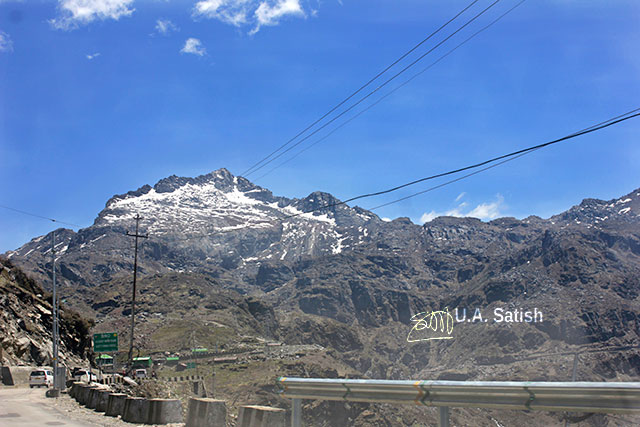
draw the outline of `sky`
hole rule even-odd
[[[62,225],[4,208],[12,208],[84,227],[91,225],[109,198],[174,175],[194,177],[224,167],[238,176],[310,125],[467,6],[471,1],[385,0],[0,0],[0,247],[2,254]],[[443,40],[494,1],[478,0],[470,9],[340,108],[346,107],[419,58],[426,56],[358,105],[278,159],[245,177],[281,196],[302,198],[314,191],[325,191],[345,200],[562,137],[640,106],[640,2],[629,1],[527,0],[483,32],[420,74],[448,51],[516,5],[520,0],[501,0],[449,39]],[[407,217],[419,224],[440,215],[473,216],[486,221],[503,216],[548,218],[589,197],[610,200],[640,187],[640,118],[540,150],[472,177],[373,211],[383,218]],[[446,182],[447,178],[416,185],[382,197],[357,201],[357,205],[368,209]],[[301,150],[305,151],[275,170],[270,170]]]

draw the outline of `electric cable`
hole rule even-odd
[[[438,59],[383,96],[367,107],[333,129],[328,133],[289,158],[271,169],[267,172],[255,179],[254,182],[258,181],[311,148],[321,142],[346,125],[374,107],[401,88],[405,86],[416,78],[424,73],[475,37],[489,28],[527,0],[521,0],[521,1],[498,17],[490,23],[480,29],[443,55]]]
[[[502,0],[495,0],[493,3],[476,15],[455,31],[408,65],[365,96],[361,98],[354,104],[326,123],[284,151],[269,160],[266,160],[288,145],[301,135],[330,114],[329,112],[308,127],[268,156],[244,172],[241,176],[248,176],[272,162],[300,144],[330,124],[367,99],[417,63],[460,31],[473,22]],[[437,30],[431,35],[435,34],[455,19],[475,3],[475,1],[457,15]],[[334,111],[341,105],[363,89],[361,88],[344,101],[330,111]],[[368,82],[363,88],[370,84]],[[263,164],[258,166],[261,162]]]
[[[80,225],[68,222],[63,221],[33,213],[14,208],[8,206],[2,205],[0,205],[0,208],[2,208],[19,213],[30,216],[46,220],[57,223],[71,226],[75,227],[82,228]]]
[[[640,116],[640,107],[630,111],[560,138],[489,159],[482,162],[422,178],[381,191],[356,196],[343,201],[318,207],[308,211],[289,215],[274,221],[266,221],[256,226],[241,226],[225,230],[221,230],[197,236],[191,236],[179,239],[172,239],[172,241],[185,241],[197,238],[208,237],[214,235],[238,231],[243,229],[260,228],[270,224],[276,226],[278,222],[282,224],[285,220],[302,215],[343,205],[356,200],[387,194],[412,185],[484,166],[484,168],[419,192],[373,207],[368,210],[375,210],[445,186],[501,165],[548,146],[609,127],[636,117]],[[2,205],[1,208],[62,224],[80,227],[79,225],[62,221]]]
[[[259,165],[261,163],[266,160],[286,146],[305,132],[314,126],[366,87],[410,54],[436,34],[480,0],[474,0],[471,3],[452,18],[424,39],[383,70],[338,104],[318,119],[297,134],[277,149],[242,173],[241,176],[251,173],[252,169]]]
[[[343,205],[356,200],[373,197],[390,193],[423,182],[486,166],[482,169],[422,191],[375,207],[369,210],[376,209],[434,190],[477,174],[543,148],[584,135],[598,131],[631,119],[640,116],[640,107],[628,112],[606,120],[560,138],[495,157],[481,162],[422,178],[384,190],[360,195],[335,203],[325,205],[303,212],[287,215],[277,220],[262,222],[259,227],[253,226],[240,226],[235,228],[198,235],[194,235],[180,239],[172,239],[172,241],[184,241],[247,229],[262,228],[266,225],[276,226],[291,218]]]
[[[357,200],[381,195],[390,193],[406,187],[414,185],[423,182],[477,168],[498,161],[542,148],[583,135],[597,131],[627,120],[640,116],[640,112],[627,117],[629,113],[621,115],[626,117],[615,119],[610,119],[604,122],[600,125],[594,125],[581,131],[576,132],[561,138],[556,139],[551,141],[496,157],[471,165],[445,172],[422,178],[381,191],[356,196],[341,202],[325,206],[317,209],[319,210],[341,205]],[[640,109],[636,109],[631,112],[636,112]]]
[[[434,190],[480,173],[524,156],[544,147],[545,146],[538,146],[495,164],[484,168],[447,182],[401,198],[367,209],[370,210],[374,210],[393,204],[397,203]],[[630,114],[640,111],[640,107],[629,112],[584,129],[568,136],[567,139],[609,126],[604,124],[606,124],[615,121]],[[640,113],[624,119],[625,120],[639,115]]]

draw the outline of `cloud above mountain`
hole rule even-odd
[[[456,207],[443,212],[438,212],[434,211],[426,212],[420,217],[420,223],[426,223],[440,216],[463,217],[471,217],[483,220],[491,220],[503,216],[502,210],[504,209],[504,197],[498,194],[494,201],[482,203],[470,209],[468,202],[461,201],[466,195],[466,193],[461,193],[455,200],[455,202],[460,202]]]

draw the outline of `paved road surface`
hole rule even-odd
[[[30,388],[0,387],[0,426],[4,427],[21,426],[57,426],[82,427],[95,426],[95,423],[89,423],[72,419],[60,409],[54,399],[45,397],[45,388],[28,389]]]

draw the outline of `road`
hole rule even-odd
[[[0,425],[4,427],[17,426],[57,426],[82,427],[95,426],[99,424],[70,418],[70,413],[66,414],[65,405],[61,405],[58,399],[49,398],[45,397],[45,388],[39,388],[33,389],[17,387],[0,387]],[[69,399],[65,396],[59,399]]]

